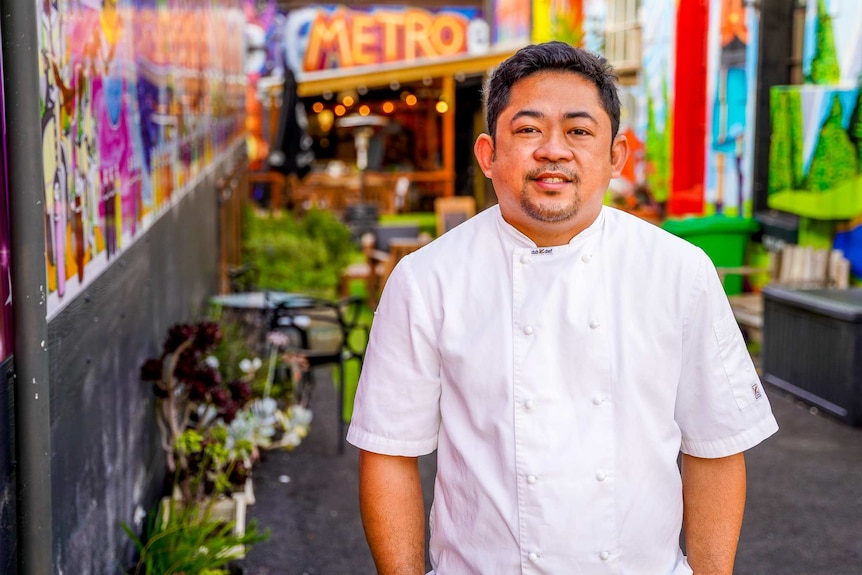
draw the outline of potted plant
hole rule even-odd
[[[252,519],[241,534],[236,532],[234,519],[222,520],[213,514],[212,503],[207,504],[195,503],[183,505],[169,497],[167,504],[162,504],[156,513],[150,516],[143,539],[138,537],[125,523],[123,529],[134,543],[139,555],[136,565],[129,573],[135,575],[178,575],[195,573],[201,575],[228,575],[231,562],[244,556],[245,547],[269,538],[269,532],[260,532]]]

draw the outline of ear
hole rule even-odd
[[[491,179],[491,169],[493,162],[495,153],[493,140],[487,133],[481,133],[474,144],[474,153],[481,170],[487,178]]]
[[[612,145],[611,153],[612,173],[611,177],[616,178],[620,176],[629,154],[629,147],[627,137],[622,134],[618,134],[615,139]]]

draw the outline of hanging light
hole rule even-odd
[[[334,115],[332,110],[325,109],[320,111],[317,116],[318,123],[322,131],[325,133],[329,132],[332,127],[334,120]]]

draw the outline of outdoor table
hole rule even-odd
[[[308,295],[295,293],[276,291],[251,291],[216,295],[210,298],[210,304],[220,307],[238,310],[258,311],[265,314],[279,305],[284,304],[298,308],[311,307],[315,306],[315,300]]]
[[[210,298],[209,303],[236,320],[248,333],[250,342],[262,352],[267,348],[267,335],[269,331],[273,311],[280,306],[285,306],[298,310],[314,310],[319,306],[318,301],[312,297],[305,294],[267,290],[261,291],[239,292],[215,295]]]

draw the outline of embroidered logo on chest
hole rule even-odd
[[[552,255],[553,251],[553,248],[537,248],[531,250],[531,255]]]

